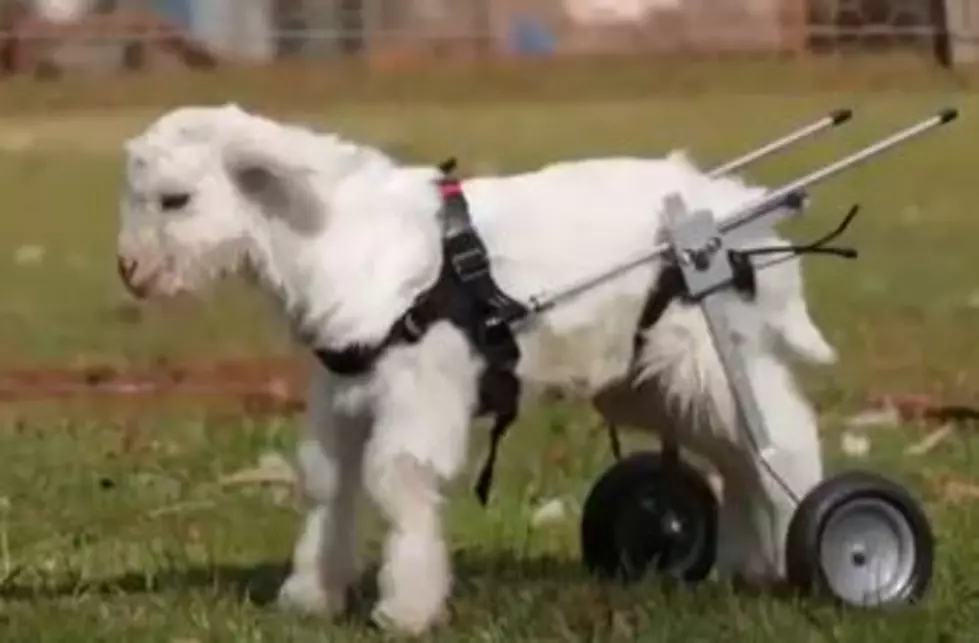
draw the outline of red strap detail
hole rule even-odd
[[[458,181],[451,180],[453,181],[445,181],[439,184],[441,193],[443,197],[458,195],[462,193],[462,188]]]

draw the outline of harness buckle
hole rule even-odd
[[[451,260],[454,271],[459,278],[465,283],[486,276],[490,270],[490,266],[487,258],[482,250],[478,246],[452,254]]]

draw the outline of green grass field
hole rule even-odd
[[[236,99],[372,142],[415,162],[457,155],[466,171],[515,171],[560,158],[609,154],[658,154],[683,146],[705,163],[720,161],[832,108],[851,105],[857,113],[851,125],[750,170],[753,177],[776,184],[949,104],[960,108],[962,120],[817,189],[810,216],[786,229],[800,239],[830,229],[854,201],[864,207],[845,240],[861,250],[858,262],[812,257],[805,268],[813,314],[843,357],[838,367],[802,374],[824,417],[826,456],[834,469],[860,464],[906,481],[925,501],[939,539],[935,586],[927,603],[904,612],[881,614],[842,610],[821,602],[748,595],[710,582],[698,588],[602,587],[580,572],[577,511],[593,480],[612,460],[589,412],[561,404],[526,414],[503,446],[493,503],[484,511],[470,494],[471,478],[461,479],[451,493],[448,518],[457,572],[453,622],[429,641],[648,641],[943,642],[979,640],[979,496],[969,500],[946,483],[979,481],[976,426],[965,425],[925,456],[904,454],[933,427],[916,424],[868,430],[873,450],[859,462],[840,452],[841,419],[862,408],[872,393],[925,393],[962,405],[977,401],[979,361],[974,350],[979,310],[979,279],[975,267],[979,95],[960,82],[916,80],[914,90],[806,89],[764,93],[756,76],[751,93],[736,91],[733,81],[688,83],[683,91],[658,91],[655,82],[621,91],[582,90],[582,100],[574,100],[579,73],[553,96],[535,95],[526,79],[495,91],[470,83],[493,100],[437,100],[438,81],[426,79],[429,99],[401,104],[349,80],[328,85],[335,98],[313,92],[290,103],[287,87],[240,76],[223,84],[198,81],[141,95],[140,81],[105,88],[105,102],[92,87],[15,84],[0,90],[0,182],[0,362],[6,368],[126,365],[284,355],[293,352],[269,313],[237,284],[227,284],[207,303],[148,308],[135,320],[115,276],[114,250],[120,142],[160,111],[152,103]],[[299,416],[265,417],[186,400],[119,411],[112,404],[7,403],[0,407],[0,641],[162,641],[380,641],[358,618],[337,625],[277,613],[270,604],[299,524],[290,488],[220,485],[220,476],[252,465],[267,450],[290,454]],[[570,509],[563,521],[532,526],[533,507],[546,498],[562,498]],[[376,554],[378,529],[370,528],[365,546]],[[446,82],[445,95],[463,96],[459,86]]]

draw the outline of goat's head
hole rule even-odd
[[[118,240],[118,261],[120,276],[131,293],[138,297],[163,296],[200,290],[218,276],[238,270],[247,255],[251,221],[246,211],[252,207],[226,170],[224,147],[228,133],[241,124],[245,114],[235,106],[179,108],[166,114],[125,144],[125,173],[120,205],[121,224]]]
[[[291,315],[319,324],[320,333],[368,334],[390,322],[391,313],[437,275],[440,257],[437,212],[439,205],[435,168],[400,166],[375,148],[249,113],[234,105],[180,108],[163,115],[125,145],[126,169],[117,249],[120,277],[136,297],[162,297],[202,291],[218,277],[247,268],[277,295]],[[336,323],[324,332],[326,318]]]

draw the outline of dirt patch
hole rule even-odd
[[[101,403],[114,403],[133,409],[148,409],[177,400],[193,399],[195,403],[237,406],[250,415],[281,414],[295,413],[304,409],[305,369],[299,360],[283,358],[264,358],[245,360],[227,360],[203,364],[175,364],[161,363],[153,367],[124,370],[109,366],[89,366],[81,368],[47,369],[25,369],[0,371],[0,404],[71,399],[97,400]]]

